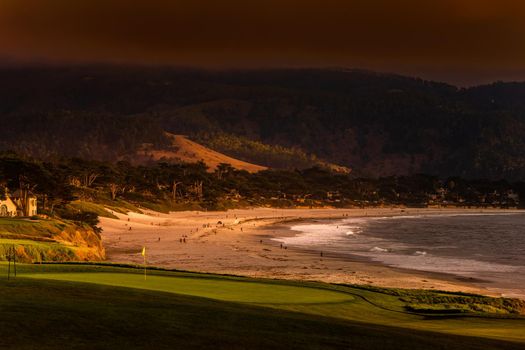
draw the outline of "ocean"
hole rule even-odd
[[[320,251],[327,256],[332,254],[369,259],[389,266],[414,270],[451,274],[462,277],[486,288],[510,297],[525,297],[525,214],[470,214],[348,218],[335,220],[320,220],[292,225],[291,229],[297,234],[286,237],[275,237],[274,240],[281,242],[292,248]]]

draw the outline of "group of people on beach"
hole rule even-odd
[[[180,244],[181,243],[187,243],[187,239],[189,238],[189,234],[183,234],[179,239]],[[128,216],[127,221],[129,223],[125,223],[124,226],[128,226],[128,230],[132,231],[131,224],[131,220]],[[204,223],[206,224],[202,224],[202,228],[204,229],[212,227],[212,224],[208,223]],[[218,221],[216,226],[225,227],[226,225],[224,221]],[[280,244],[280,249],[284,249],[286,250],[289,248],[281,243]],[[199,231],[199,227],[198,226],[195,230],[191,229],[190,230],[190,236],[194,231],[197,232]],[[245,232],[243,226],[240,226],[239,228],[241,232]],[[152,227],[153,225],[157,225],[161,226],[161,223],[155,223],[151,222]],[[234,215],[235,223],[238,223],[237,219],[238,221],[237,215]],[[161,237],[158,237],[156,241],[159,242],[161,241]],[[263,240],[260,240],[261,245],[263,242]],[[120,241],[121,237],[119,236],[118,240]],[[321,256],[322,258],[323,254],[321,251]],[[226,218],[228,218],[228,215],[226,215]]]

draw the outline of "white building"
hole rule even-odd
[[[37,215],[37,198],[33,194],[26,190],[18,190],[12,195],[8,194],[6,190],[5,199],[0,199],[0,217],[4,217],[31,216]]]

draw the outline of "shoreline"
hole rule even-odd
[[[148,264],[168,268],[174,268],[198,272],[228,274],[252,277],[318,281],[331,283],[366,284],[381,287],[440,290],[473,293],[501,297],[501,291],[478,285],[484,281],[454,275],[392,267],[364,257],[357,258],[329,255],[320,257],[319,252],[288,248],[281,250],[277,241],[271,241],[277,231],[281,234],[294,234],[286,225],[294,222],[318,220],[331,220],[362,217],[451,214],[456,215],[485,214],[524,213],[520,210],[491,209],[374,208],[369,209],[286,209],[254,208],[215,212],[175,212],[165,214],[149,211],[144,214],[132,213],[126,215],[114,213],[119,219],[101,218],[102,236],[108,260],[114,262],[142,264],[141,250],[145,245],[148,253]]]
[[[345,261],[349,263],[373,265],[387,268],[390,270],[406,274],[445,281],[456,284],[459,283],[467,283],[469,287],[479,288],[484,292],[476,292],[476,294],[482,294],[492,296],[502,296],[510,298],[516,298],[525,300],[525,292],[520,289],[499,286],[496,281],[478,276],[467,276],[457,273],[447,272],[443,272],[391,265],[380,260],[376,260],[369,256],[350,253],[345,253],[323,250],[312,245],[310,248],[297,246],[291,246],[287,249],[319,257],[321,252],[323,259],[332,259]],[[316,225],[321,224],[325,221],[332,221],[332,219],[317,218],[312,220],[306,219],[294,220],[290,222],[280,222],[259,228],[264,232],[266,238],[274,241],[273,245],[278,246],[282,238],[294,237],[300,235],[302,231],[296,231],[292,229],[293,225],[290,223],[307,224],[312,224]],[[523,214],[523,212],[513,212],[511,213],[479,213],[473,214],[450,213],[449,216],[466,216],[483,214],[490,215],[502,215]],[[443,216],[435,214],[425,214],[420,217]],[[399,288],[413,288],[408,285]],[[268,234],[269,229],[276,233]],[[381,285],[381,287],[392,287],[389,285]],[[367,218],[365,216],[352,218]]]

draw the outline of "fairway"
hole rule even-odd
[[[238,281],[214,278],[194,277],[148,276],[146,281],[143,275],[126,273],[99,273],[81,272],[79,273],[57,273],[35,274],[25,274],[24,277],[77,282],[93,283],[114,286],[151,290],[209,298],[224,301],[241,302],[255,304],[323,304],[348,302],[354,299],[351,295],[341,292],[319,288],[299,287],[287,285]]]
[[[525,341],[525,319],[517,315],[453,314],[425,315],[407,312],[403,298],[376,290],[349,286],[310,282],[269,280],[152,269],[145,280],[141,270],[128,266],[77,264],[21,264],[17,266],[18,276],[10,281],[0,278],[0,305],[4,318],[0,320],[0,348],[34,349],[36,343],[40,349],[64,348],[64,342],[82,349],[131,349],[154,348],[160,349],[212,347],[222,349],[248,348],[259,349],[275,348],[280,349],[298,348],[303,349],[333,348],[372,349],[522,349]],[[0,274],[6,274],[7,263],[0,263]],[[49,324],[58,325],[50,330]],[[49,337],[39,336],[51,332]]]

